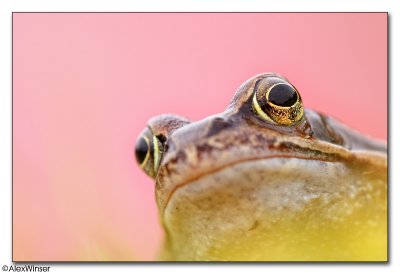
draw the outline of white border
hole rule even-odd
[[[400,49],[399,39],[400,35],[400,6],[399,1],[393,0],[264,0],[118,0],[58,0],[54,1],[34,0],[0,0],[0,134],[0,266],[11,264],[11,16],[11,12],[34,11],[133,11],[254,11],[287,11],[297,12],[304,11],[316,12],[323,11],[327,12],[340,11],[351,12],[358,11],[389,12],[390,48],[389,64],[390,80],[389,84],[390,90],[389,102],[391,111],[389,120],[390,126],[390,161],[390,177],[390,230],[391,241],[390,264],[280,264],[255,264],[251,265],[241,264],[207,264],[164,265],[140,264],[59,264],[51,265],[50,273],[69,273],[73,272],[92,273],[107,273],[114,271],[121,273],[146,273],[156,271],[170,271],[176,273],[204,273],[205,268],[209,271],[215,272],[223,270],[239,273],[245,270],[251,270],[258,273],[269,271],[273,273],[305,273],[310,274],[323,272],[327,274],[340,272],[347,273],[357,271],[364,274],[373,273],[400,273],[399,239],[396,232],[400,230],[399,223],[400,199],[396,198],[399,194],[399,169],[394,166],[399,162],[399,123],[394,123],[400,115],[400,109],[396,104],[400,104],[399,81],[400,77],[398,48]]]

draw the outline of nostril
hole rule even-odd
[[[157,137],[162,145],[164,145],[167,139],[165,135],[161,134],[159,134],[155,137]]]

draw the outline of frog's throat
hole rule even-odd
[[[384,259],[386,235],[386,186],[387,178],[384,172],[375,174],[367,173],[365,169],[354,168],[342,162],[323,162],[316,160],[291,158],[278,158],[263,159],[238,163],[227,169],[223,169],[199,178],[176,190],[173,198],[167,206],[163,219],[169,243],[168,247],[175,260],[276,260],[276,258],[290,260],[309,260],[311,255],[314,260],[324,260],[336,258],[336,260],[351,260],[365,248],[369,248],[375,259]],[[362,224],[351,228],[356,221]],[[379,235],[376,239],[370,235]],[[355,243],[357,248],[352,248]]]

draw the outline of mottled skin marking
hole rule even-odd
[[[150,120],[148,128],[162,144],[162,161],[155,177],[157,202],[166,237],[161,259],[168,260],[339,260],[386,260],[387,167],[386,144],[368,138],[329,117],[308,109],[304,109],[304,114],[300,120],[290,125],[279,125],[260,119],[252,106],[253,95],[260,81],[272,77],[274,83],[288,80],[276,74],[266,73],[251,78],[240,87],[225,111],[196,122],[174,115],[163,115]]]

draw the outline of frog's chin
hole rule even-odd
[[[344,164],[339,162],[326,162],[314,160],[295,158],[269,158],[251,161],[241,162],[200,177],[185,184],[175,189],[170,198],[162,214],[163,223],[168,235],[181,246],[192,246],[188,242],[194,234],[197,241],[205,241],[204,246],[216,244],[223,237],[240,235],[257,227],[267,227],[273,222],[285,215],[295,215],[305,211],[314,203],[331,204],[333,200],[356,195],[361,188],[355,185],[360,181],[354,176],[353,171]]]
[[[304,243],[295,239],[305,235],[313,240],[313,233],[320,233],[323,238],[324,229],[333,231],[330,235],[340,239],[342,234],[347,236],[346,226],[340,228],[340,233],[335,230],[360,212],[360,208],[382,202],[385,192],[381,191],[386,183],[385,172],[378,173],[368,172],[364,169],[351,167],[341,162],[327,162],[315,160],[295,158],[270,158],[238,163],[197,178],[177,188],[171,196],[162,215],[163,224],[167,234],[167,240],[172,253],[179,255],[176,259],[185,260],[189,258],[201,260],[213,254],[219,258],[231,258],[230,252],[241,254],[239,258],[253,258],[259,258],[257,254],[251,254],[255,244],[259,246],[257,250],[269,250],[268,245],[281,247],[278,243],[283,241],[282,250],[302,250]],[[270,234],[282,230],[282,238],[277,234]],[[269,259],[271,254],[264,255]]]

